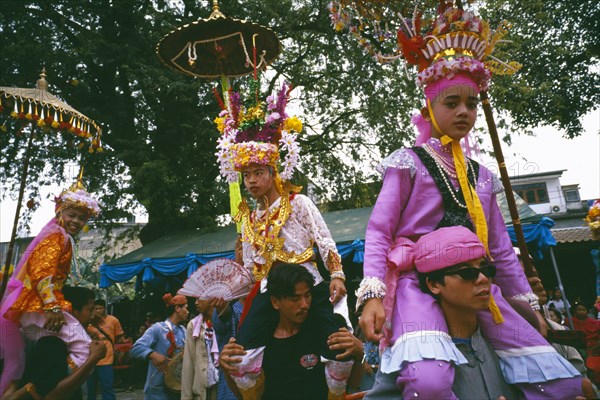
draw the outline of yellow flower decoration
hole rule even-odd
[[[225,128],[225,119],[221,117],[217,117],[216,119],[215,117],[214,123],[216,124],[217,128],[220,133],[223,133]]]
[[[300,133],[301,132],[303,128],[303,124],[302,123],[297,117],[293,116],[294,117],[287,118],[284,123],[284,130],[291,131],[296,131],[294,132]]]

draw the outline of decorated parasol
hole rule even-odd
[[[157,44],[156,53],[161,62],[175,70],[194,77],[213,79],[220,79],[223,98],[225,102],[225,106],[229,109],[229,97],[230,83],[229,78],[253,74],[253,80],[254,90],[258,90],[258,80],[257,71],[265,69],[270,63],[274,61],[281,51],[281,44],[276,34],[269,28],[249,21],[226,17],[219,9],[218,0],[212,0],[212,12],[210,16],[182,26],[165,35]],[[229,183],[231,215],[236,215],[241,198],[239,182]]]
[[[18,224],[28,173],[30,157],[37,134],[50,134],[67,136],[79,141],[79,147],[83,148],[87,145],[87,149],[90,153],[102,151],[101,142],[101,129],[94,121],[78,111],[62,100],[48,91],[48,84],[44,67],[34,88],[0,87],[0,115],[2,119],[1,129],[6,132],[17,135],[28,133],[24,159],[22,167],[19,192],[12,231],[3,271],[2,286],[0,290],[0,300],[4,294],[8,279],[11,261],[13,254]]]
[[[446,22],[441,25],[437,25],[433,34],[421,35],[421,30],[425,23],[422,12],[416,8],[410,9],[402,2],[385,0],[338,0],[331,3],[330,8],[333,25],[337,31],[347,30],[350,35],[355,38],[366,53],[383,63],[402,58],[409,64],[418,66],[419,71],[423,71],[432,60],[436,60],[440,57],[451,61],[441,64],[451,67],[455,58],[460,55],[465,55],[484,62],[487,69],[498,75],[508,75],[517,71],[520,67],[519,63],[502,61],[492,55],[495,45],[504,41],[509,24],[504,20],[494,32],[485,22],[475,18],[469,19],[470,13],[464,11],[461,0],[447,2],[456,12],[451,16],[462,20],[454,21],[456,31],[452,31],[451,25]],[[482,104],[506,196],[508,206],[522,258],[526,275],[530,277],[538,276],[530,258],[502,150],[486,87],[480,93]],[[428,78],[419,74],[419,80],[426,82]],[[479,35],[464,31],[479,31]],[[435,19],[437,15],[430,15],[429,18]]]
[[[195,77],[206,78],[237,77],[246,75],[267,67],[281,52],[281,45],[276,35],[271,29],[249,21],[241,20],[225,16],[219,9],[217,0],[213,0],[213,11],[209,18],[202,19],[178,28],[163,37],[156,47],[158,58],[166,65],[178,71]]]

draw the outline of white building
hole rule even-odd
[[[511,179],[513,189],[535,212],[539,214],[547,215],[553,218],[558,214],[563,214],[569,212],[584,212],[586,207],[581,201],[579,194],[579,186],[576,184],[561,186],[560,178],[565,170],[558,170],[539,173],[516,176]]]

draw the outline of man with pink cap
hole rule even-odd
[[[460,399],[480,399],[521,398],[519,387],[508,384],[503,375],[504,367],[497,356],[504,351],[496,349],[505,342],[498,339],[508,332],[513,337],[507,341],[517,344],[520,336],[526,337],[535,331],[524,319],[514,313],[506,302],[497,302],[501,314],[509,316],[512,326],[507,330],[496,326],[490,315],[489,307],[492,298],[502,298],[501,290],[491,282],[497,271],[496,267],[488,262],[486,249],[475,234],[463,226],[441,228],[423,236],[415,243],[407,241],[403,244],[401,258],[403,263],[414,265],[419,286],[422,292],[429,295],[423,298],[430,305],[438,305],[447,328],[428,330],[415,329],[415,337],[432,339],[455,349],[453,354],[458,360],[456,368],[448,372],[441,363],[431,361],[422,369],[436,372],[436,379],[428,383],[435,387],[438,381],[450,380],[452,384],[452,394]],[[382,373],[377,376],[373,390],[366,396],[370,399],[381,399],[395,397],[399,394],[395,375]],[[558,398],[577,398],[581,393],[581,377],[568,380],[558,380],[551,386],[559,392],[552,395]],[[484,337],[480,331],[491,327],[497,329],[495,337]],[[406,380],[413,379],[423,365],[418,366],[402,378]],[[525,385],[520,385],[526,395],[532,395]],[[535,376],[527,378],[533,380]]]

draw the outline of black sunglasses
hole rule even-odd
[[[488,278],[494,278],[496,274],[497,270],[496,266],[492,265],[486,265],[480,268],[472,267],[468,267],[460,269],[455,270],[451,270],[444,273],[444,276],[449,275],[459,275],[463,280],[470,281],[476,281],[481,273]]]

